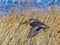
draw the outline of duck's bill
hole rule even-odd
[[[37,35],[38,33],[39,32],[35,30],[31,30],[28,35],[27,38],[31,38]]]

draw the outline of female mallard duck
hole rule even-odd
[[[42,28],[44,30],[49,28],[49,26],[48,26],[37,19],[30,19],[27,21],[23,23],[28,24],[31,26],[32,26],[32,27],[28,35],[28,38],[34,37],[34,36],[38,34],[38,33]]]

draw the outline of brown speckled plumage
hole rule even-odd
[[[31,25],[29,26],[33,26],[32,27],[28,35],[28,39],[29,38],[33,37],[38,34],[38,31],[34,28],[39,28],[36,26],[40,26],[44,28],[42,29],[46,29],[50,27],[48,26],[37,19],[30,19],[24,23]],[[31,23],[31,21],[32,21],[32,22]]]

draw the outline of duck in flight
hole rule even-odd
[[[37,19],[29,19],[29,20],[24,22],[24,24],[29,24],[31,27],[32,25],[32,27],[27,37],[30,38],[34,37],[35,36],[39,33],[39,31],[43,29],[45,32],[45,29],[51,28],[45,24]]]

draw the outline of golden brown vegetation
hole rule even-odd
[[[50,26],[50,29],[47,30],[47,32],[44,32],[42,29],[39,34],[38,34],[34,37],[29,39],[28,37],[27,39],[27,36],[30,30],[31,26],[29,25],[23,24],[21,24],[25,21],[29,18],[30,18],[28,13],[23,12],[22,14],[24,14],[22,16],[15,14],[10,14],[6,20],[4,22],[1,18],[0,21],[0,45],[60,45],[60,12],[54,12],[56,13],[52,12],[47,15],[47,18],[46,16],[42,14],[38,16],[38,18],[41,22],[42,21]],[[37,13],[35,12],[33,12],[32,16],[34,19],[37,15]]]

